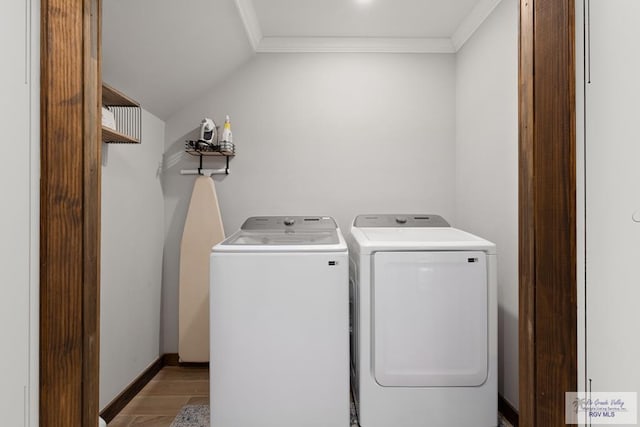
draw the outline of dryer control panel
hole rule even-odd
[[[383,215],[360,215],[355,218],[353,226],[362,228],[371,227],[405,227],[410,228],[433,227],[450,227],[450,224],[442,217],[438,215],[428,214],[420,215],[398,214],[387,214]]]

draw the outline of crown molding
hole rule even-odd
[[[263,37],[258,18],[252,0],[234,0],[238,10],[250,43],[255,53],[358,53],[455,53],[463,46],[502,0],[481,0],[465,18],[451,37],[435,38],[400,38],[334,37]]]
[[[344,53],[454,53],[455,49],[449,38],[370,38],[348,37],[263,37],[255,52],[262,53],[328,53],[333,52]]]
[[[249,40],[254,51],[257,51],[259,45],[262,39],[262,33],[256,12],[252,0],[234,0],[247,34]]]
[[[463,20],[454,33],[451,38],[451,40],[456,52],[465,44],[502,0],[482,0],[476,4],[469,15]]]

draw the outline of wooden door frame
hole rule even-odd
[[[101,0],[41,0],[41,133],[40,376],[40,426],[97,426],[98,409],[99,345],[100,162],[100,52]],[[520,12],[519,111],[520,157],[519,188],[520,366],[520,424],[525,427],[564,425],[564,392],[577,390],[577,330],[575,124],[575,18],[574,0],[521,0]]]
[[[101,114],[100,34],[101,16],[101,0],[41,0],[41,129],[40,240],[40,334],[39,426],[82,427],[97,426],[99,405],[99,299],[101,148],[100,144]]]
[[[519,185],[519,298],[520,401],[519,410],[520,425],[524,427],[565,425],[565,392],[577,391],[577,279],[576,212],[575,21],[575,0],[520,0],[519,118],[520,152]]]

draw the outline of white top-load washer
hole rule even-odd
[[[438,215],[362,215],[355,218],[351,231],[350,248],[350,270],[353,330],[352,335],[352,382],[361,427],[488,427],[497,425],[497,327],[496,248],[493,243],[452,227]]]
[[[348,427],[350,422],[349,381],[348,257],[346,243],[334,220],[328,217],[252,217],[245,222],[241,229],[211,250],[211,321],[211,425],[217,427]]]

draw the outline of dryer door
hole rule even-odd
[[[379,252],[374,255],[373,280],[373,361],[376,381],[382,386],[428,387],[433,386],[477,386],[483,384],[487,377],[488,369],[488,330],[487,307],[488,301],[486,256],[484,252],[449,251],[445,252]]]

